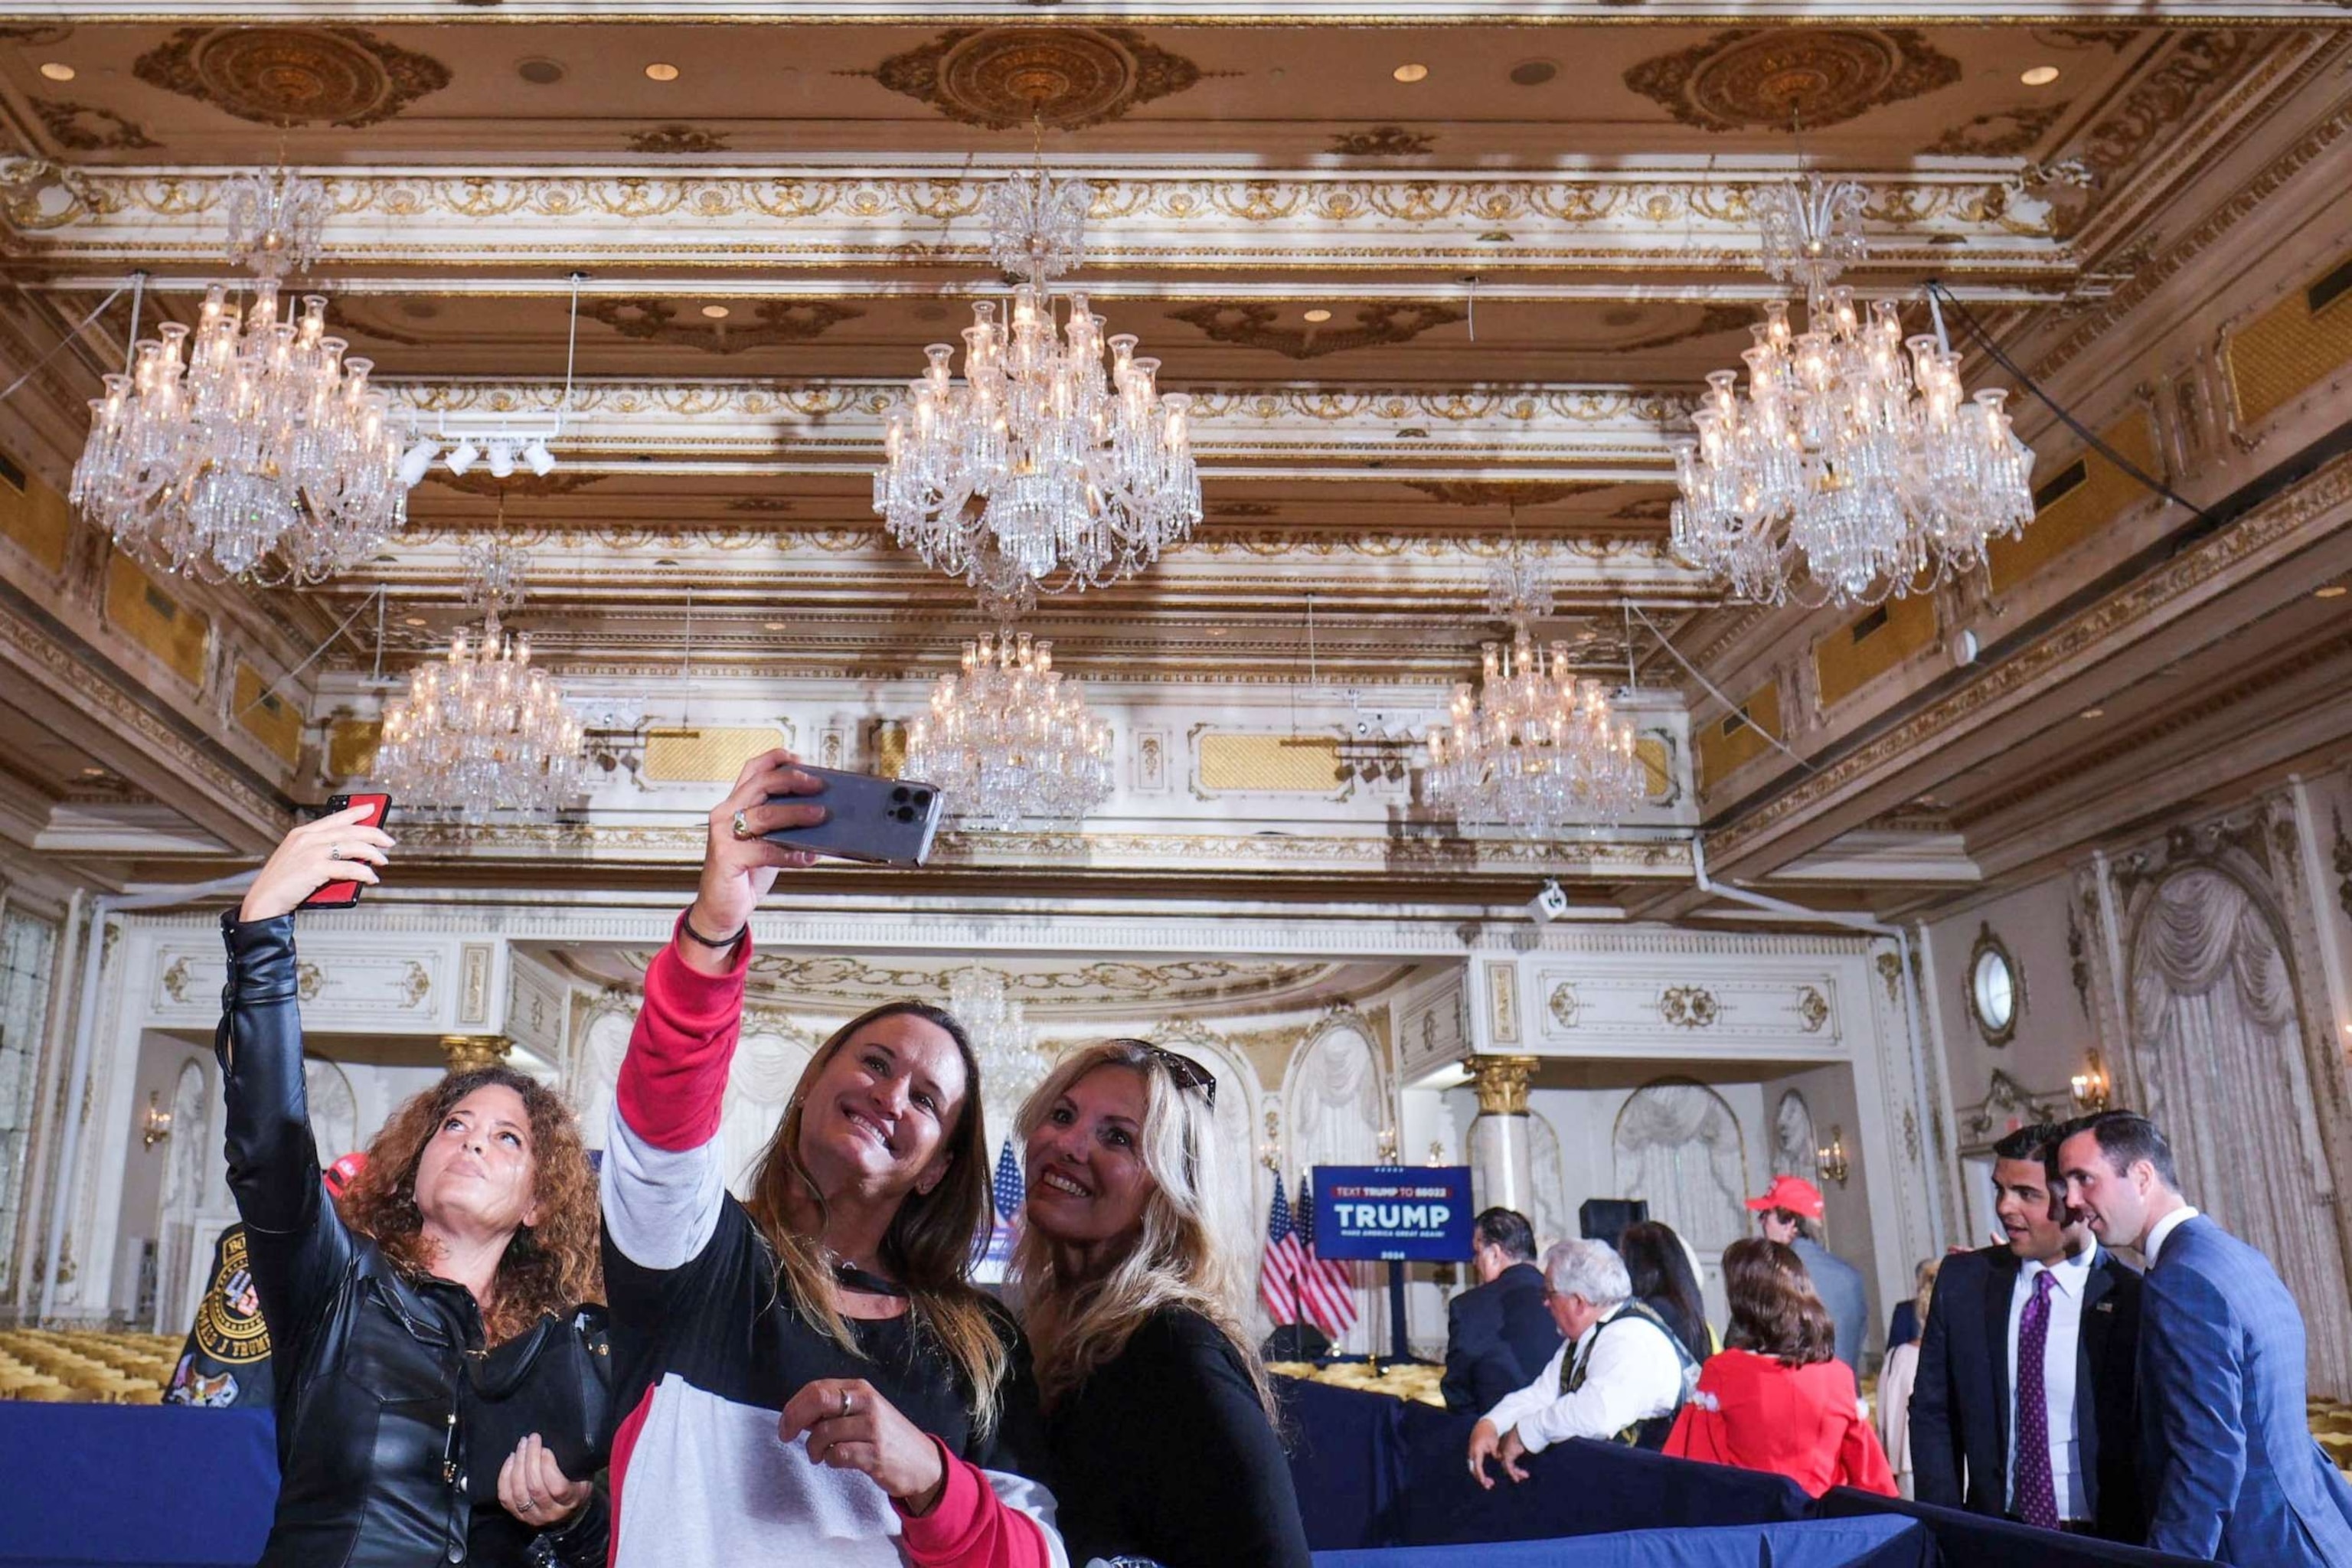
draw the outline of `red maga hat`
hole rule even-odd
[[[1777,1174],[1765,1194],[1746,1200],[1746,1205],[1750,1211],[1762,1212],[1781,1210],[1816,1220],[1824,1216],[1824,1200],[1819,1188],[1810,1181],[1790,1174]]]
[[[322,1172],[322,1180],[331,1197],[340,1200],[348,1185],[358,1177],[367,1161],[365,1151],[344,1154]]]

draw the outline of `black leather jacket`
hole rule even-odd
[[[262,1565],[423,1568],[431,1563],[604,1563],[610,1516],[602,1493],[562,1531],[534,1532],[499,1506],[498,1468],[524,1434],[538,1430],[567,1476],[578,1479],[604,1468],[609,1435],[602,1309],[544,1319],[531,1331],[485,1353],[483,1325],[471,1292],[449,1281],[404,1278],[372,1242],[347,1228],[325,1197],[307,1111],[291,917],[241,923],[223,916],[229,969],[215,1049],[225,1075],[229,1184],[247,1229],[250,1268],[273,1345],[280,1491]]]

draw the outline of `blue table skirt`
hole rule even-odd
[[[1918,1521],[1891,1516],[1843,1521],[1810,1521],[1762,1525],[1654,1530],[1591,1535],[1564,1540],[1315,1552],[1315,1568],[1755,1568],[1761,1563],[1772,1568],[1933,1568],[1937,1562],[1931,1538]]]
[[[268,1533],[278,1481],[272,1417],[268,1411],[39,1404],[0,1401],[0,1494],[7,1499],[0,1521],[0,1562],[79,1567],[87,1563],[147,1568],[202,1564],[251,1564],[259,1556]]]

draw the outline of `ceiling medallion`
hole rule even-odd
[[[712,131],[681,122],[667,122],[649,129],[629,132],[628,140],[630,152],[656,155],[702,154],[727,151],[729,133]]]
[[[926,103],[952,120],[991,129],[1014,129],[1040,121],[1050,129],[1075,130],[1117,119],[1135,106],[1192,88],[1202,75],[1194,62],[1152,45],[1133,30],[1115,27],[1061,26],[976,28],[949,30],[925,45],[886,59],[870,75],[882,86]]]
[[[865,310],[829,300],[766,300],[751,307],[748,318],[732,315],[720,321],[694,317],[679,320],[681,306],[656,297],[596,297],[582,303],[582,313],[631,340],[681,345],[724,355],[751,348],[813,341],[841,322],[863,317]]]
[[[1052,643],[1007,627],[992,638],[985,633],[962,648],[961,674],[941,675],[934,685],[929,713],[911,723],[903,777],[925,781],[942,792],[947,814],[971,827],[1011,829],[1029,819],[1075,821],[1103,803],[1110,794],[1111,733],[1109,723],[1093,715],[1076,680],[1067,680],[1053,666]]]
[[[137,60],[133,72],[141,80],[217,108],[240,119],[281,127],[322,123],[358,128],[392,118],[420,98],[449,85],[451,73],[439,60],[385,42],[362,28],[344,26],[312,28],[257,26],[219,29],[184,27]]]
[[[1639,62],[1623,75],[1626,86],[1659,102],[1677,121],[1711,132],[1787,127],[1795,115],[1810,129],[1840,123],[1878,107],[1908,100],[1959,81],[1961,63],[1934,47],[1919,29],[1785,28],[1729,30],[1685,49]]]
[[[1330,151],[1335,154],[1357,157],[1415,156],[1433,153],[1436,134],[1412,131],[1399,125],[1386,124],[1362,130],[1339,132],[1332,135]]]
[[[524,556],[499,542],[466,549],[466,603],[486,610],[480,631],[457,630],[443,658],[418,667],[405,693],[386,706],[372,777],[412,816],[452,818],[472,826],[498,817],[547,816],[577,795],[583,726],[545,669],[531,668],[530,634],[503,631],[499,612],[518,606],[526,595]]]
[[[1770,304],[1744,358],[1749,377],[1743,392],[1733,370],[1714,371],[1693,421],[1698,436],[1675,447],[1679,498],[1671,510],[1672,546],[1682,560],[1727,579],[1735,595],[1758,603],[1854,605],[1924,591],[1980,565],[1990,539],[2017,534],[2035,515],[2029,482],[2033,457],[2014,434],[2002,390],[1984,389],[1964,403],[1958,355],[1948,346],[1937,310],[1935,333],[1905,339],[1895,301],[1882,300],[1864,307],[1833,279],[1866,254],[1861,219],[1869,195],[1857,182],[1806,179],[1759,193],[1764,265],[1771,277],[1806,289],[1804,331],[1792,327],[1786,300]]]
[[[1100,587],[1149,566],[1164,549],[1187,538],[1202,515],[1199,475],[1189,444],[1189,396],[1157,391],[1158,359],[1138,356],[1133,335],[1103,336],[1104,318],[1092,312],[1084,293],[1057,294],[1049,285],[1081,261],[1088,189],[1083,181],[1053,182],[1040,163],[1031,174],[1006,177],[985,198],[993,259],[1018,280],[1003,321],[997,300],[974,302],[974,324],[964,331],[963,380],[953,378],[951,343],[927,345],[928,366],[887,416],[884,466],[874,474],[873,506],[898,543],[915,549],[929,565],[995,591]]]
[[[50,137],[62,149],[78,152],[139,150],[157,148],[162,144],[146,135],[142,126],[113,110],[67,100],[36,98],[29,100]]]
[[[1284,310],[1266,303],[1208,301],[1168,312],[1170,318],[1194,326],[1212,341],[1268,351],[1301,361],[1362,347],[1404,343],[1431,330],[1465,321],[1465,311],[1449,305],[1378,300],[1357,306],[1355,327],[1281,323]]]

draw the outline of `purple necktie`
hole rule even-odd
[[[2014,1500],[2018,1516],[2029,1524],[2055,1530],[2059,1525],[2050,1451],[2044,1363],[2054,1276],[2045,1268],[2036,1275],[2033,1293],[2021,1313],[2017,1358],[2017,1415],[2014,1450]]]

